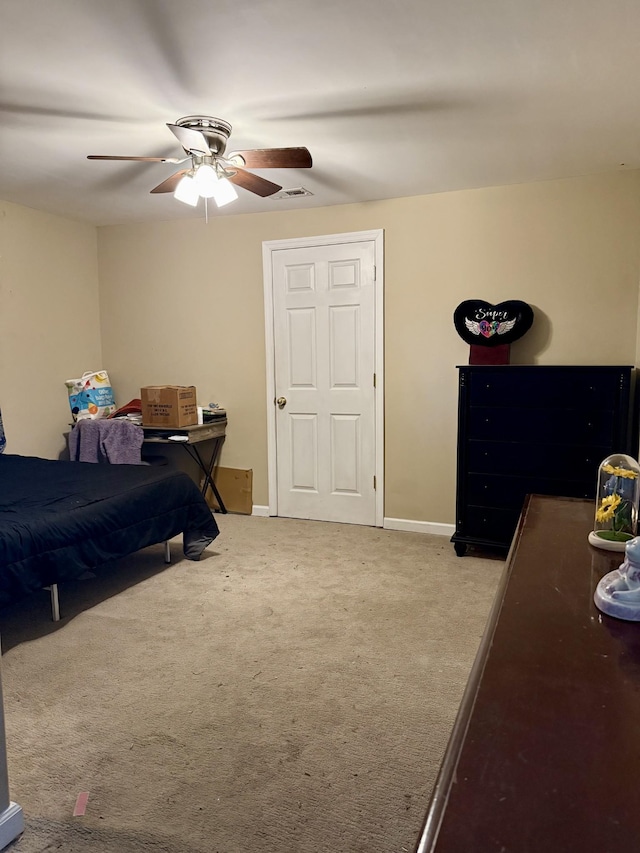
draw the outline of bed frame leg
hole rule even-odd
[[[51,603],[52,619],[54,621],[60,621],[60,611],[59,604],[58,585],[53,583],[49,588],[50,592]]]
[[[54,621],[60,621],[60,610],[59,603],[58,584],[51,584],[48,588],[50,592],[52,619]],[[164,559],[167,564],[171,562],[170,541],[165,539],[164,546]]]

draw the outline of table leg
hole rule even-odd
[[[218,504],[221,513],[226,514],[227,510],[214,482],[212,474],[222,443],[224,436],[213,439],[214,445],[208,464],[206,464],[200,453],[195,445],[183,444],[182,446],[185,448],[198,464],[204,476],[202,491],[203,496],[206,496],[207,488],[210,486]]]

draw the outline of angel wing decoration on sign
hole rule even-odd
[[[503,335],[513,329],[517,319],[505,320],[501,322],[495,320],[483,320],[479,321],[471,320],[465,317],[465,324],[467,329],[474,335],[482,335],[487,338],[489,338],[494,335]]]

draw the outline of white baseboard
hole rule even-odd
[[[5,848],[8,844],[19,836],[24,830],[24,819],[22,807],[11,801],[9,805],[0,815],[0,850]]]
[[[382,525],[384,529],[396,530],[451,537],[455,531],[455,525],[451,524],[437,523],[385,517]],[[270,517],[269,507],[261,505],[252,505],[252,516]]]
[[[384,517],[383,528],[388,529],[451,537],[455,531],[455,525],[451,524],[437,523]]]

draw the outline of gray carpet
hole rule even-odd
[[[10,848],[11,853],[47,851],[125,853],[330,853],[402,853],[413,849],[464,687],[483,631],[504,562],[477,556],[456,557],[447,538],[336,524],[218,514],[221,534],[198,564],[180,558],[178,542],[173,543],[174,564],[164,567],[161,545],[101,569],[94,578],[61,586],[62,623],[51,623],[45,592],[0,613],[3,648],[3,672],[11,797],[25,809],[26,831]],[[81,791],[90,792],[85,816],[72,818],[76,798]]]

